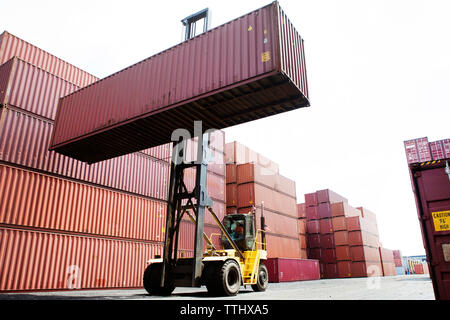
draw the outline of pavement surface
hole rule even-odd
[[[311,281],[305,281],[278,283],[269,283],[268,289],[264,292],[254,292],[249,286],[242,288],[237,296],[229,297],[209,297],[205,287],[197,288],[176,288],[170,297],[149,296],[144,289],[94,290],[78,290],[62,291],[15,293],[0,293],[0,300],[170,300],[249,300],[435,300],[431,280],[428,275],[405,275],[403,276],[360,278],[336,279],[326,279]]]

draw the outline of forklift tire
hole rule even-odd
[[[233,260],[228,260],[219,265],[217,269],[217,275],[214,279],[215,285],[212,291],[213,292],[218,295],[227,296],[232,296],[236,295],[239,291],[241,284],[240,266]]]
[[[148,266],[144,272],[143,279],[143,285],[147,292],[151,295],[160,295],[165,296],[171,294],[175,288],[174,280],[169,278],[167,272],[166,274],[165,285],[162,287],[160,287],[161,274],[162,268],[162,263],[153,263]]]
[[[251,286],[254,291],[257,292],[265,291],[268,285],[268,274],[267,267],[261,262],[260,261],[259,268],[257,279],[257,283]]]

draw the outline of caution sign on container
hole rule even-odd
[[[433,212],[432,215],[433,218],[435,231],[450,231],[450,210],[448,211]]]

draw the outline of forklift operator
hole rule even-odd
[[[231,234],[232,239],[234,240],[238,240],[244,238],[244,228],[242,224],[243,223],[237,223],[237,224],[234,230]]]

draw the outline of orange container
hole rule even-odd
[[[266,228],[266,231],[274,234],[281,235],[298,238],[299,234],[298,223],[298,219],[290,216],[287,216],[273,212],[268,209],[265,209],[264,212]],[[261,229],[261,224],[260,226],[261,218],[261,209],[257,207],[255,218],[255,224],[258,229]],[[239,213],[248,213],[252,211],[248,208],[241,208],[236,211]]]
[[[230,164],[226,164],[226,182],[227,184],[232,183],[237,183],[237,181],[236,164],[232,164],[234,163]]]
[[[348,245],[344,245],[342,246],[337,246],[335,247],[336,251],[336,257],[337,261],[351,261],[350,248]]]
[[[300,233],[299,237],[299,241],[300,249],[305,250],[307,249],[307,239],[306,235],[301,235]]]
[[[306,219],[298,219],[298,230],[299,234],[305,235],[306,233]]]
[[[264,207],[268,210],[297,218],[298,215],[296,199],[263,186],[256,183],[245,183],[247,184],[238,185],[238,208],[244,208],[253,206],[260,207],[263,200],[264,202]]]
[[[378,235],[378,228],[376,222],[376,221],[360,217],[348,217],[346,219],[347,221],[347,225],[348,231],[363,231],[376,235]]]
[[[275,258],[279,257],[288,258],[300,258],[301,254],[301,250],[299,244],[299,238],[294,238],[281,236],[268,233],[266,236],[267,254],[268,258]]]
[[[334,233],[335,246],[349,245],[348,232],[346,231],[337,231],[335,232]]]
[[[395,276],[396,274],[395,264],[392,262],[383,262],[382,264],[383,272],[383,276]]]
[[[347,202],[337,202],[331,204],[331,212],[333,217],[343,216],[348,217],[357,216],[361,216],[361,212],[355,208],[351,207]]]
[[[341,278],[348,278],[352,276],[352,262],[350,261],[338,261],[337,263],[338,277]]]
[[[334,231],[346,231],[347,229],[346,217],[344,216],[337,216],[332,218],[332,226]]]
[[[237,184],[233,183],[231,183],[226,185],[226,203],[227,207],[237,207]]]
[[[306,207],[305,203],[299,203],[301,204],[297,204],[298,213],[298,217],[302,219],[305,218],[306,218]]]
[[[349,245],[352,246],[369,246],[373,247],[378,248],[379,243],[379,239],[378,236],[372,234],[364,231],[349,231],[348,234]]]
[[[380,262],[365,262],[360,261],[356,262],[352,262],[351,270],[352,276],[353,277],[370,277],[383,276],[382,266]]]
[[[351,246],[350,249],[350,253],[352,261],[366,261],[377,262],[381,262],[379,253],[377,248],[366,246]]]

